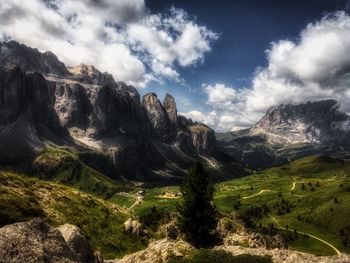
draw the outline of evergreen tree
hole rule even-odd
[[[183,201],[181,204],[177,204],[178,216],[178,227],[185,235],[186,240],[196,247],[209,247],[215,244],[217,240],[216,228],[218,220],[218,213],[215,206],[213,204],[213,198],[214,188],[209,175],[205,170],[200,162],[196,161],[185,177],[184,182],[180,189],[183,197]]]

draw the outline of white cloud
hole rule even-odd
[[[175,66],[187,67],[203,61],[205,53],[210,51],[210,43],[217,38],[216,34],[205,27],[198,25],[184,10],[173,8],[166,14],[151,14],[145,4],[144,0],[51,0],[1,0],[0,5],[0,37],[13,39],[43,51],[51,50],[65,63],[72,66],[82,63],[95,65],[98,69],[112,73],[116,79],[125,81],[138,87],[143,87],[151,80],[171,79],[180,82],[184,81],[177,71]]]
[[[205,114],[199,111],[195,110],[193,111],[192,111],[185,113],[180,112],[179,114],[192,119],[192,120],[204,123],[209,126],[215,126],[217,123],[217,118],[216,113],[217,112],[213,111],[208,114]]]
[[[337,99],[343,111],[350,113],[350,16],[343,12],[338,12],[324,17],[319,21],[309,24],[301,33],[298,41],[284,40],[272,44],[267,53],[268,67],[257,70],[253,77],[252,87],[238,90],[232,87],[221,84],[209,85],[204,85],[203,89],[208,94],[208,104],[216,113],[216,120],[213,127],[218,130],[230,130],[240,127],[252,126],[255,122],[259,120],[269,107],[284,103],[297,103],[327,99]]]

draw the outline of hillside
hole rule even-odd
[[[107,156],[98,153],[88,152],[77,152],[76,150],[69,148],[45,147],[33,161],[31,165],[30,172],[31,175],[42,179],[65,184],[76,188],[79,190],[99,196],[108,199],[115,193],[133,190],[130,184],[119,182],[118,178],[112,179],[114,174],[109,171],[113,170],[113,166]],[[93,168],[91,167],[96,163],[100,165]],[[97,161],[94,162],[90,159],[94,159]]]
[[[143,248],[149,242],[145,238],[124,232],[123,223],[132,216],[128,211],[117,205],[91,195],[63,185],[51,182],[43,181],[23,175],[11,173],[0,172],[0,226],[21,221],[26,221],[35,217],[42,217],[51,225],[56,226],[67,223],[73,224],[81,228],[83,232],[87,237],[94,250],[99,250],[105,258],[112,258],[119,257]]]
[[[278,228],[285,229],[286,224],[291,231],[287,236],[290,248],[318,255],[331,255],[336,254],[336,250],[326,244],[327,242],[341,252],[349,252],[350,225],[348,221],[350,208],[350,176],[350,162],[325,156],[313,156],[294,161],[289,164],[268,169],[253,175],[216,184],[216,190],[214,202],[222,213],[233,213],[248,219],[247,222],[255,231],[267,233],[271,223]],[[168,212],[175,210],[175,205],[181,198],[178,187],[166,187],[147,190],[142,203],[133,208],[139,216],[146,214],[155,205],[160,211]],[[301,233],[296,240],[293,235],[294,230],[312,235],[326,242],[325,243],[315,238],[307,238]]]

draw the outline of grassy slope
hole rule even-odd
[[[0,172],[0,225],[3,225],[19,221],[25,221],[37,216],[44,217],[51,224],[55,226],[66,223],[70,223],[79,226],[87,236],[92,246],[96,250],[100,250],[106,258],[113,258],[121,256],[143,248],[146,244],[147,240],[134,235],[124,233],[123,228],[123,223],[131,216],[125,209],[89,194],[83,193],[73,188],[59,184],[40,180],[16,174]]]
[[[61,148],[46,148],[33,162],[34,169],[33,174],[40,177],[42,179],[63,183],[69,185],[86,192],[95,194],[108,200],[115,192],[126,191],[130,191],[131,187],[127,185],[111,179],[88,166],[79,160],[77,153],[69,149]]]
[[[296,207],[291,209],[291,212],[283,215],[278,215],[278,209],[274,209],[269,213],[273,217],[267,216],[266,216],[256,222],[265,225],[269,223],[277,224],[273,216],[283,228],[288,225],[290,229],[294,229],[314,235],[323,239],[332,244],[342,251],[349,252],[349,248],[342,245],[339,234],[340,228],[349,227],[348,219],[350,215],[350,193],[347,188],[350,187],[350,163],[333,162],[332,160],[316,157],[308,157],[303,159],[292,162],[291,164],[265,170],[264,172],[247,177],[222,183],[217,186],[217,190],[215,202],[221,210],[228,212],[234,211],[233,205],[240,201],[241,205],[239,209],[241,213],[251,206],[266,204],[272,208],[276,202],[280,202],[283,198]],[[301,239],[291,244],[291,247],[296,249],[319,254],[330,254],[334,253],[330,248],[315,240]],[[262,190],[269,190],[259,195],[249,198],[243,199],[260,192]],[[334,203],[334,197],[338,197],[339,203]],[[294,182],[298,182],[293,190],[291,190]],[[305,190],[301,189],[303,182],[305,185]],[[303,219],[298,221],[298,215]],[[316,185],[318,180],[319,186]],[[330,211],[332,206],[333,212]],[[312,186],[309,186],[309,181]]]
[[[342,245],[339,234],[340,228],[350,227],[349,219],[350,215],[350,194],[349,190],[350,184],[350,163],[335,162],[326,158],[314,157],[309,157],[295,161],[288,165],[268,169],[260,173],[242,178],[232,180],[217,184],[214,202],[222,212],[233,212],[244,213],[246,209],[252,206],[266,204],[273,210],[268,214],[275,218],[283,228],[288,224],[290,229],[308,233],[319,237],[332,244],[341,251],[350,252],[349,248]],[[163,192],[175,193],[179,191],[179,187],[166,187],[146,190],[146,194],[143,203],[135,207],[136,215],[142,215],[154,205],[166,211],[174,211],[177,199],[168,199],[160,197]],[[335,252],[329,247],[321,242],[311,238],[301,238],[290,243],[290,248],[320,255],[331,255]],[[291,212],[283,215],[278,215],[278,209],[273,209],[273,204],[280,202],[283,198],[296,207],[291,209]],[[272,223],[277,226],[275,220],[269,216],[256,220],[257,225],[261,222],[263,226]],[[240,201],[241,205],[237,211],[233,206]],[[294,182],[298,182],[295,189],[291,191]],[[305,190],[301,190],[302,182],[305,182]],[[257,196],[253,196],[263,190],[268,190]],[[334,196],[338,199],[340,203],[334,203]],[[297,220],[299,214],[303,220]],[[320,186],[316,186],[318,180]],[[309,181],[313,186],[308,185]],[[311,191],[312,187],[316,190]],[[250,196],[254,197],[244,199]],[[330,211],[332,206],[333,212]]]

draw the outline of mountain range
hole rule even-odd
[[[217,150],[215,132],[207,126],[178,115],[175,100],[167,93],[162,103],[154,92],[145,94],[142,98],[135,88],[122,82],[115,81],[111,74],[101,72],[91,65],[79,65],[75,67],[67,67],[51,52],[44,53],[14,41],[0,43],[0,155],[1,165],[19,167],[19,164],[29,163],[47,147],[66,147],[84,153],[85,160],[93,161],[102,157],[114,167],[112,178],[138,182],[169,182],[180,181],[186,169],[196,158],[200,158],[211,166],[228,168],[237,166],[237,175],[243,171],[242,167],[233,159]]]
[[[155,93],[148,93],[141,97],[136,88],[119,81],[115,81],[112,75],[106,72],[102,73],[92,65],[80,65],[73,67],[67,67],[51,52],[42,53],[36,49],[28,47],[15,41],[0,43],[0,158],[2,166],[26,167],[47,147],[66,147],[84,154],[84,159],[89,166],[100,167],[95,160],[102,159],[113,167],[108,175],[114,179],[127,181],[160,183],[180,182],[186,170],[195,159],[199,158],[218,174],[221,179],[244,175],[243,165],[251,169],[261,169],[281,164],[313,154],[327,154],[344,157],[349,156],[350,146],[350,116],[340,111],[336,100],[328,100],[295,104],[284,104],[270,108],[262,118],[252,128],[233,132],[217,133],[205,124],[194,121],[178,114],[175,99],[167,93],[162,103]]]

